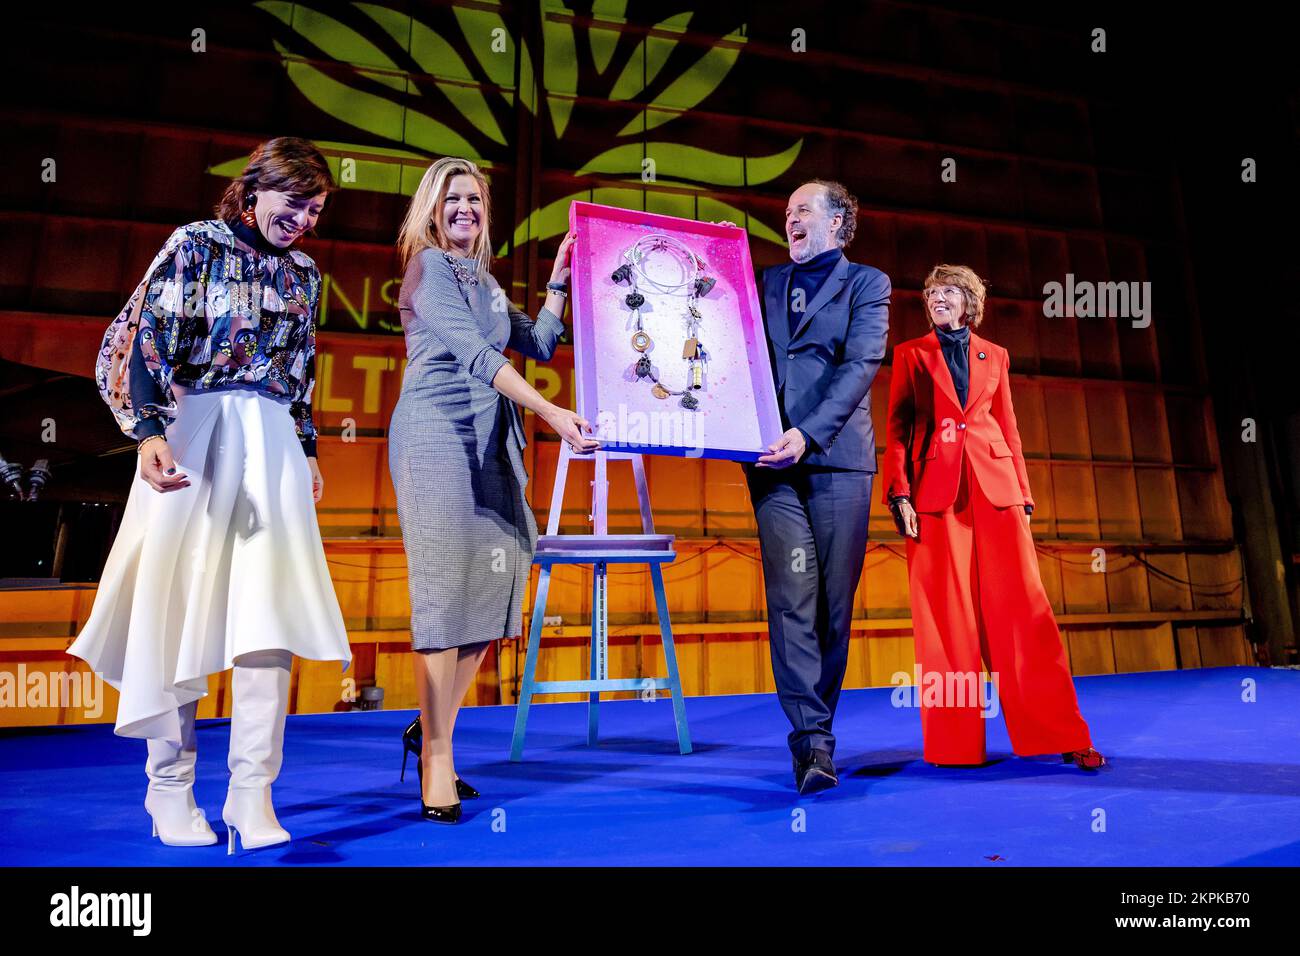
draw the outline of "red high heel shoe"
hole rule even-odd
[[[1095,749],[1091,747],[1087,750],[1062,753],[1063,760],[1067,763],[1073,763],[1082,770],[1096,770],[1106,765],[1106,758]]]

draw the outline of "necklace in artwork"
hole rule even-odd
[[[664,234],[650,234],[640,238],[622,254],[626,262],[618,267],[611,276],[614,283],[627,284],[631,289],[623,300],[633,313],[635,329],[631,338],[631,346],[640,355],[633,368],[637,380],[649,380],[654,397],[663,400],[680,395],[680,405],[690,411],[698,410],[700,402],[692,392],[703,390],[709,356],[700,340],[699,331],[703,317],[697,303],[716,285],[716,280],[706,274],[707,266],[704,260],[678,239]],[[646,301],[639,284],[666,295],[686,293],[685,326],[682,360],[686,363],[684,388],[674,389],[663,383],[647,352],[655,344],[644,326],[642,311]],[[645,264],[652,256],[664,256],[677,262],[679,274],[676,280],[657,279],[646,273]]]

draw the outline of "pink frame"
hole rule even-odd
[[[594,426],[607,449],[625,452],[754,461],[783,431],[775,394],[767,341],[745,229],[586,202],[573,202],[570,208],[570,227],[578,234],[571,256],[576,408]],[[631,347],[630,312],[622,302],[630,287],[612,282],[611,273],[624,262],[621,253],[641,235],[656,232],[680,238],[705,258],[718,285],[699,303],[705,317],[700,337],[712,356],[706,388],[700,392],[701,408],[693,412],[680,408],[677,399],[656,400],[645,381],[636,382],[629,372],[638,355]],[[684,365],[670,354],[680,343],[678,319],[646,312],[645,320],[657,342],[650,353],[666,382],[684,381]]]

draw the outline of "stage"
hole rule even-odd
[[[482,792],[458,827],[421,821],[414,765],[399,784],[400,734],[413,712],[399,711],[289,717],[283,772],[274,790],[281,821],[294,837],[290,845],[226,856],[220,812],[225,791],[228,720],[200,721],[197,798],[221,840],[217,847],[169,848],[152,839],[145,810],[144,741],[115,738],[108,725],[5,731],[0,736],[0,859],[5,865],[112,866],[493,865],[673,865],[1212,866],[1300,864],[1300,671],[1220,668],[1078,678],[1079,704],[1110,767],[1091,775],[1053,758],[1020,759],[1011,755],[1001,717],[989,721],[989,765],[949,770],[922,763],[917,711],[892,707],[890,688],[845,691],[837,717],[839,788],[802,799],[793,791],[784,717],[773,695],[691,698],[686,701],[695,753],[677,754],[670,702],[619,701],[602,704],[602,743],[585,746],[585,704],[535,705],[522,764],[507,760],[514,707],[464,708],[456,728],[458,771]],[[1242,701],[1247,679],[1255,681],[1255,703]]]

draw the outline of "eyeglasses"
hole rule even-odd
[[[938,286],[923,290],[922,295],[925,300],[937,297],[948,298],[955,298],[963,295],[963,291],[959,288],[951,286],[936,287]]]

